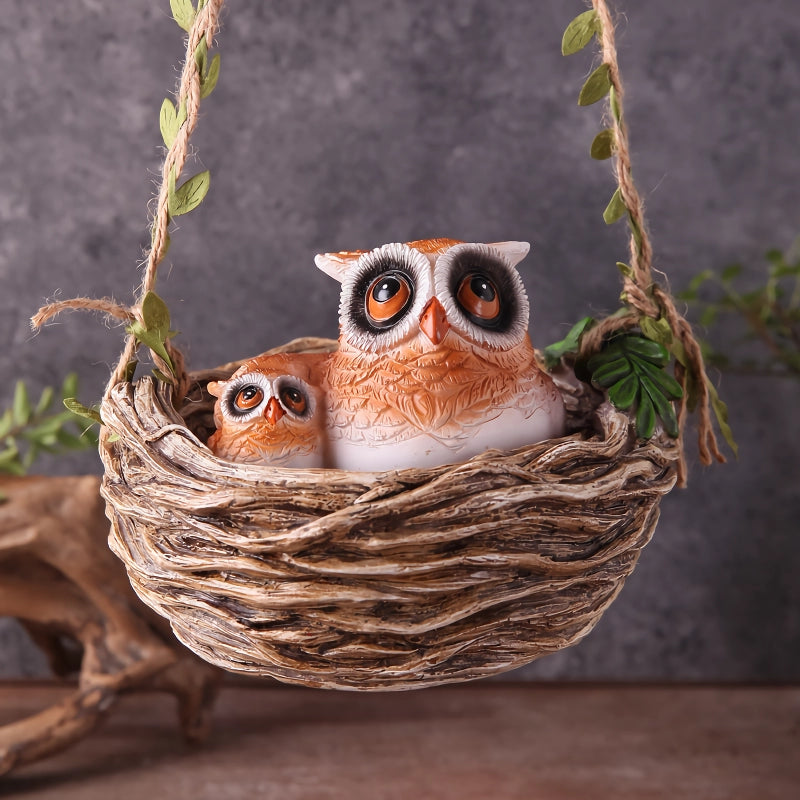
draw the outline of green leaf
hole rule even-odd
[[[124,381],[129,382],[133,380],[138,363],[138,359],[131,359],[126,366],[125,371],[123,378]]]
[[[170,215],[174,217],[190,212],[200,204],[207,194],[210,184],[210,172],[206,170],[189,179],[170,195],[169,207]]]
[[[89,408],[80,403],[75,397],[64,399],[63,404],[70,412],[76,416],[90,420],[101,425],[103,424],[99,411],[95,408]]]
[[[7,409],[0,418],[0,439],[5,438],[11,432],[13,425],[13,413],[11,409]]]
[[[582,88],[579,95],[578,102],[579,106],[587,106],[595,103],[604,98],[612,87],[610,76],[610,68],[607,63],[603,63],[593,71],[587,79]]]
[[[707,379],[706,384],[708,389],[711,402],[717,421],[720,431],[736,457],[738,458],[738,446],[733,436],[732,430],[729,424],[727,405],[721,400],[716,389],[710,379]]]
[[[652,339],[634,334],[630,334],[622,337],[622,342],[624,349],[627,353],[661,366],[667,363],[669,359],[669,353],[665,346]]]
[[[28,394],[27,388],[25,384],[22,380],[18,380],[16,384],[12,407],[13,411],[14,424],[18,426],[24,425],[28,423],[33,413],[33,409]]]
[[[590,151],[591,157],[597,160],[606,160],[612,156],[615,142],[613,130],[606,129],[599,132],[595,137],[591,145]]]
[[[159,117],[159,122],[162,138],[167,148],[171,147],[177,136],[180,126],[178,122],[178,115],[174,103],[166,97],[162,104]]]
[[[613,85],[609,91],[609,107],[615,120],[619,123],[621,122],[621,110],[617,93]]]
[[[553,369],[559,362],[563,356],[569,353],[575,352],[579,349],[580,339],[584,333],[594,325],[595,321],[592,317],[585,317],[573,326],[563,339],[546,347],[544,351],[545,366],[549,370]]]
[[[655,429],[656,419],[655,408],[649,396],[645,391],[640,394],[638,407],[636,417],[636,427],[637,433],[640,438],[647,439],[651,438]]]
[[[168,308],[165,302],[154,291],[148,291],[143,300],[142,305],[142,317],[147,330],[157,332],[161,335],[163,339],[166,339],[170,328],[170,316]]]
[[[568,55],[576,53],[583,49],[591,40],[595,34],[600,32],[600,22],[597,13],[593,8],[580,14],[571,21],[563,34],[561,48],[562,55]]]
[[[34,412],[37,417],[45,413],[50,407],[53,401],[54,396],[54,392],[53,388],[48,386],[43,390]]]
[[[634,373],[632,373],[608,389],[608,396],[613,405],[621,410],[628,410],[634,403],[639,393],[639,377]]]
[[[607,388],[612,386],[624,379],[632,373],[632,367],[628,359],[624,356],[604,363],[595,358],[591,359],[588,366],[592,376],[592,381],[599,386],[603,388]]]
[[[190,0],[170,0],[170,5],[173,17],[179,26],[186,31],[189,32],[196,16],[195,10]]]
[[[603,218],[607,225],[610,225],[622,218],[627,211],[627,209],[621,195],[620,189],[617,188],[603,213]]]
[[[160,336],[159,332],[155,331],[150,331],[138,321],[137,321],[125,329],[130,333],[139,341],[155,353],[168,365],[171,370],[175,369],[165,347],[165,339]]]
[[[660,391],[668,398],[677,400],[683,398],[683,389],[678,381],[666,372],[664,368],[642,359],[636,362],[636,366],[640,375],[646,375],[658,386]]]
[[[674,336],[667,320],[662,317],[657,320],[647,317],[642,317],[639,322],[639,326],[646,337],[668,349],[672,343]]]
[[[201,82],[205,74],[208,49],[206,38],[204,36],[200,41],[194,53],[194,59],[200,76]]]
[[[624,277],[632,280],[634,277],[634,273],[633,268],[623,262],[616,262],[616,265],[620,272]]]
[[[677,438],[679,433],[677,417],[671,402],[667,399],[657,386],[648,376],[642,375],[640,378],[642,388],[646,391],[652,402],[657,415],[662,421],[666,433],[673,438]]]
[[[220,70],[220,54],[215,54],[213,58],[206,74],[201,77],[201,99],[208,97],[212,92],[216,86],[218,81]]]

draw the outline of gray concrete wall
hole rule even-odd
[[[592,162],[587,149],[600,124],[598,108],[579,109],[576,94],[591,65],[589,52],[566,59],[558,53],[562,28],[584,6],[562,0],[360,0],[277,0],[229,3],[221,36],[222,74],[219,87],[203,108],[195,165],[211,168],[213,189],[199,210],[181,219],[159,284],[192,367],[208,366],[263,350],[298,335],[336,335],[337,286],[313,267],[313,254],[435,235],[473,240],[530,239],[535,247],[522,268],[532,301],[532,337],[538,346],[555,340],[580,316],[614,310],[619,290],[614,262],[626,254],[623,225],[606,228],[600,215],[613,186],[607,163]],[[148,240],[146,211],[159,165],[158,109],[175,82],[182,45],[165,0],[3,0],[0,18],[0,177],[0,401],[7,406],[18,376],[37,389],[76,369],[82,378],[84,402],[98,398],[123,337],[89,316],[72,315],[32,338],[27,319],[47,297],[110,296],[129,302],[138,280],[137,263]],[[756,280],[763,250],[788,245],[800,229],[800,5],[794,0],[731,3],[727,0],[627,0],[618,33],[636,178],[647,203],[658,266],[679,289],[699,270],[743,260]],[[800,679],[797,383],[723,375],[719,379],[741,447],[741,461],[705,470],[693,458],[690,487],[667,498],[656,535],[616,603],[584,643],[521,670],[515,677],[728,680]],[[0,676],[42,672],[43,666],[13,621],[0,622]],[[41,462],[42,472],[98,471],[97,457]]]

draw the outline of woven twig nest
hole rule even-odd
[[[178,413],[171,404],[171,389],[148,378],[117,385],[104,400],[102,416],[114,440],[104,446],[104,492],[112,522],[111,544],[142,600],[169,619],[178,638],[203,658],[223,668],[311,686],[362,689],[400,689],[470,679],[508,670],[576,642],[589,632],[621,587],[655,528],[660,498],[674,486],[677,448],[671,440],[636,441],[629,419],[604,402],[593,412],[589,430],[508,453],[488,452],[459,465],[376,474],[325,470],[293,470],[230,463],[217,458],[202,444],[213,399],[202,393],[202,382],[232,372],[231,367],[202,377],[194,400]]]

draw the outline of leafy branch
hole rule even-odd
[[[766,280],[753,288],[740,287],[743,269],[741,264],[733,264],[720,271],[706,270],[695,276],[684,291],[677,295],[699,310],[699,323],[707,328],[712,327],[723,315],[734,316],[746,324],[746,339],[757,342],[766,353],[766,359],[755,360],[731,357],[715,350],[705,341],[704,347],[708,360],[723,370],[728,369],[771,376],[800,378],[800,237],[786,252],[774,248],[766,253]]]
[[[58,411],[52,409],[56,393],[52,387],[45,388],[35,405],[31,400],[28,389],[23,381],[17,381],[11,408],[7,409],[0,417],[0,474],[25,475],[42,452],[58,455],[71,451],[79,451],[98,447],[98,436],[96,431],[87,426],[84,413],[76,413],[68,408]],[[77,376],[71,372],[65,379],[60,389],[61,397],[65,404],[72,403],[77,392]]]

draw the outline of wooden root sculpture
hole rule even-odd
[[[0,507],[0,615],[17,617],[46,654],[55,673],[64,675],[79,667],[79,687],[59,703],[28,718],[0,727],[0,774],[65,748],[94,728],[124,692],[161,689],[177,696],[181,727],[188,741],[202,740],[208,732],[211,710],[220,673],[194,656],[174,639],[166,623],[143,605],[131,590],[123,568],[107,547],[109,525],[99,493],[100,478],[93,476],[1,478],[0,491],[7,499]],[[74,640],[81,648],[68,647],[65,641]]]

